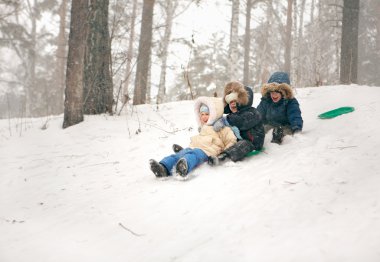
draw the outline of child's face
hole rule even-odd
[[[276,103],[281,99],[282,95],[280,93],[276,92],[271,92],[270,95],[273,102]]]
[[[204,112],[201,112],[200,115],[200,119],[202,124],[206,124],[209,118],[209,114]]]
[[[234,113],[238,111],[237,106],[237,104],[235,100],[234,100],[229,103],[229,107],[232,113],[233,112]]]

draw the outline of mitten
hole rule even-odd
[[[235,137],[240,140],[244,139],[241,137],[239,129],[235,126],[231,126],[232,131],[233,131],[235,136],[237,136]]]
[[[221,129],[227,125],[228,125],[228,123],[226,119],[227,118],[222,117],[216,121],[213,125],[213,128],[215,132],[219,132]]]

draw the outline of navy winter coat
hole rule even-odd
[[[284,83],[279,84],[275,82],[273,83],[269,83],[263,86],[261,93],[262,93],[262,97],[260,103],[257,108],[261,115],[264,124],[269,124],[274,126],[278,126],[280,125],[284,126],[288,125],[294,131],[301,131],[303,127],[303,121],[299,104],[297,100],[294,96],[291,88],[288,84]],[[270,96],[270,92],[279,92],[282,96],[281,100],[276,103],[273,102]]]
[[[282,98],[278,103],[274,103],[271,98],[263,97],[260,103],[257,108],[261,115],[263,120],[263,124],[269,124],[274,126],[278,126],[280,125],[284,126],[289,125],[292,130],[293,131],[297,130],[301,131],[303,126],[303,120],[301,116],[301,112],[297,98],[287,99]]]

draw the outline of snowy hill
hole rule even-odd
[[[49,262],[90,261],[163,261],[283,261],[358,261],[375,262],[380,261],[380,117],[380,88],[356,85],[298,89],[296,96],[300,103],[304,121],[304,132],[294,137],[287,136],[281,146],[270,143],[271,135],[266,135],[265,152],[237,163],[228,162],[218,167],[211,167],[205,164],[195,170],[187,181],[171,178],[158,180],[149,169],[148,160],[152,158],[158,160],[171,153],[171,144],[176,143],[186,146],[189,142],[189,137],[197,132],[196,124],[191,101],[169,103],[161,106],[158,112],[153,104],[130,108],[121,116],[86,116],[84,123],[62,130],[62,116],[52,118],[0,120],[0,127],[0,233],[0,262],[45,261]],[[317,114],[341,106],[354,106],[357,111],[329,120],[319,120]],[[261,95],[255,93],[254,106],[258,104]]]

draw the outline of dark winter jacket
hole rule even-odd
[[[253,99],[253,92],[251,88],[243,85],[238,82],[232,82],[227,84],[224,90],[224,113],[227,114],[227,119],[228,123],[232,126],[236,126],[240,131],[242,138],[249,141],[253,144],[255,150],[260,150],[262,147],[264,142],[265,134],[260,114],[256,108],[252,107]],[[237,103],[238,105],[238,110],[236,113],[232,113],[229,107],[225,100],[225,96],[235,91],[238,95]]]
[[[261,92],[262,96],[261,101],[257,108],[261,115],[264,124],[269,124],[274,126],[278,126],[280,125],[285,126],[289,125],[293,132],[294,131],[301,131],[303,127],[303,121],[299,104],[297,100],[294,96],[291,88],[288,84],[284,83],[279,84],[277,83],[271,83],[264,85]],[[278,92],[282,94],[281,100],[276,103],[273,102],[270,96],[270,92]]]

